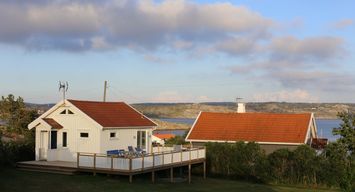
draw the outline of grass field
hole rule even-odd
[[[89,175],[76,175],[72,176],[42,173],[21,171],[14,169],[5,169],[0,171],[0,191],[3,192],[9,191],[14,192],[50,191],[55,192],[69,192],[73,191],[78,192],[82,191],[86,192],[97,191],[118,191],[122,192],[137,191],[143,192],[144,191],[179,191],[184,192],[193,191],[206,192],[211,191],[215,192],[232,191],[244,191],[267,192],[279,192],[283,191],[288,192],[311,192],[319,191],[323,192],[336,190],[315,189],[307,188],[285,186],[265,185],[219,179],[208,178],[205,180],[199,177],[192,177],[193,184],[189,184],[185,182],[170,183],[166,180],[160,179],[154,184],[151,183],[148,176],[140,176],[134,177],[133,183],[129,185],[127,177],[124,177],[100,175],[95,176]]]

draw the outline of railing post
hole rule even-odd
[[[174,161],[173,160],[174,152],[172,152],[171,155],[171,165]]]
[[[155,154],[153,152],[153,169],[155,166]]]
[[[180,154],[180,158],[181,164],[183,162],[182,158],[183,160],[183,151],[181,150]]]
[[[142,156],[142,172],[144,169],[144,156]]]
[[[113,156],[111,156],[111,170],[113,170]]]
[[[164,152],[162,152],[162,165],[164,165],[164,158],[165,160],[164,156]]]
[[[191,148],[189,151],[189,161],[191,161]]]
[[[199,147],[197,150],[197,159],[199,159]]]
[[[94,172],[93,173],[95,177],[96,173],[96,152],[94,155],[93,164],[94,168]]]
[[[80,156],[80,152],[77,152],[77,168],[79,168],[79,164]]]

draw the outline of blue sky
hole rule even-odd
[[[92,100],[101,100],[103,93],[103,81],[109,80],[108,99],[112,101],[141,102],[188,102],[233,101],[235,97],[243,97],[248,102],[269,101],[308,102],[355,102],[355,67],[354,63],[355,25],[355,14],[352,9],[355,5],[352,1],[264,1],[260,0],[230,1],[175,1],[171,0],[149,1],[140,0],[128,1],[123,0],[85,1],[53,1],[39,0],[24,3],[20,1],[0,2],[0,95],[13,94],[24,97],[27,102],[43,103],[56,102],[62,98],[58,90],[58,81],[68,81],[70,87],[68,93],[69,98]]]

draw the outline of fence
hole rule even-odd
[[[143,171],[148,169],[152,169],[165,166],[187,163],[195,160],[206,159],[206,150],[203,146],[199,148],[193,148],[176,151],[163,152],[157,153],[147,154],[143,156],[135,157],[129,157],[109,156],[105,154],[87,153],[77,153],[77,168],[95,169],[129,172]]]

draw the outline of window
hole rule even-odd
[[[110,138],[116,138],[116,132],[110,132]]]
[[[68,114],[75,114],[70,110],[68,110]]]
[[[62,139],[62,143],[63,147],[67,147],[67,132],[63,132]]]
[[[64,110],[59,114],[66,114],[66,110]]]
[[[51,131],[51,146],[50,144],[51,148],[52,149],[57,149],[57,131]]]
[[[146,148],[146,131],[137,131],[137,147],[141,147],[139,148],[144,149]]]
[[[81,132],[80,135],[81,138],[88,138],[89,137],[89,133],[85,132]]]

